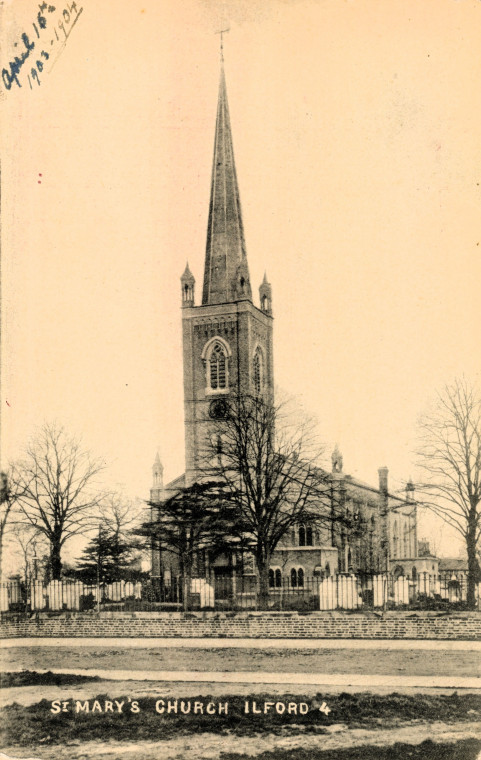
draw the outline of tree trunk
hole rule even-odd
[[[183,608],[184,612],[188,611],[190,606],[190,594],[192,570],[192,565],[190,556],[180,558],[180,569],[182,581]]]
[[[185,613],[189,610],[190,600],[190,579],[189,575],[183,575],[183,607]]]
[[[51,546],[50,560],[51,574],[52,580],[60,580],[62,566],[60,554],[60,546],[59,542],[53,542]]]
[[[267,610],[269,606],[269,555],[261,549],[258,551],[256,556],[259,579],[259,606],[261,610]]]
[[[476,609],[476,589],[478,570],[478,564],[476,554],[476,508],[470,510],[468,518],[468,527],[466,535],[466,542],[468,565],[467,592],[467,605],[469,609]]]

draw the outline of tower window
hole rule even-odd
[[[204,364],[206,383],[206,395],[221,394],[227,394],[229,387],[229,360],[232,355],[228,342],[221,335],[217,335],[205,343],[201,354],[201,358]]]
[[[227,362],[224,350],[220,343],[216,343],[212,350],[209,361],[209,373],[210,387],[213,389],[225,389],[227,384]]]
[[[254,355],[253,362],[253,383],[256,394],[258,395],[262,392],[263,382],[263,362],[261,350],[257,348]]]

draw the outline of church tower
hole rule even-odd
[[[202,299],[201,305],[195,305],[195,280],[187,264],[181,280],[184,388],[186,487],[201,479],[207,438],[212,421],[224,416],[228,402],[239,394],[273,396],[272,291],[265,275],[259,290],[260,308],[253,304],[233,146],[224,71],[222,60],[216,121]]]

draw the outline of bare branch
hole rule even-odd
[[[468,556],[468,604],[474,604],[474,586],[477,569],[476,551],[480,535],[481,513],[481,399],[479,391],[462,377],[446,387],[438,396],[434,408],[420,420],[420,445],[418,451],[418,463],[425,475],[424,481],[418,485],[425,506],[456,530],[464,538]]]
[[[104,495],[94,489],[96,477],[105,466],[100,460],[92,459],[89,453],[81,449],[79,442],[68,435],[61,426],[54,424],[45,424],[35,439],[27,445],[23,459],[12,467],[12,479],[17,494],[16,498],[22,517],[23,524],[29,524],[49,540],[51,553],[51,570],[54,578],[58,578],[61,570],[60,551],[65,542],[74,535],[86,532],[90,526],[93,509],[101,504]]]

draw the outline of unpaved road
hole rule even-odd
[[[383,730],[348,729],[341,724],[331,725],[329,734],[296,733],[266,734],[251,736],[222,735],[210,733],[203,733],[157,742],[123,742],[106,744],[97,741],[78,744],[39,746],[31,748],[6,747],[3,752],[13,758],[38,758],[42,760],[88,760],[92,758],[99,760],[220,760],[222,753],[244,753],[254,758],[265,751],[288,750],[291,754],[292,760],[296,758],[295,750],[330,750],[366,746],[366,756],[369,746],[390,746],[396,742],[418,744],[428,739],[435,742],[453,742],[468,738],[479,738],[481,734],[481,722],[448,724],[442,722],[430,723],[412,721],[399,727]]]
[[[34,647],[8,647],[1,652],[1,670],[6,671],[21,668],[28,670],[68,668],[114,670],[179,671],[251,671],[296,673],[355,674],[380,675],[473,677],[480,673],[481,657],[477,651],[436,651],[371,649],[367,650],[347,649],[260,649],[220,648],[190,649],[175,647],[166,649],[140,648],[130,649],[119,642],[118,647],[62,647],[56,648]]]

